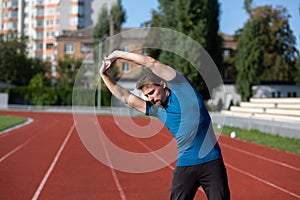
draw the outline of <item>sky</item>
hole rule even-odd
[[[247,21],[248,17],[244,8],[243,9],[243,4],[244,0],[219,0],[220,6],[220,19],[219,23],[220,27],[220,31],[229,34],[234,34],[236,30],[242,28],[244,23]],[[124,22],[123,27],[127,27],[138,28],[142,23],[151,19],[151,11],[158,8],[158,0],[121,0],[122,4],[124,9],[125,9],[127,18],[125,24]],[[292,29],[293,33],[296,38],[297,48],[300,52],[300,0],[253,0],[253,7],[265,5],[273,5],[271,6],[281,5],[285,7],[290,15],[289,22],[290,28]]]

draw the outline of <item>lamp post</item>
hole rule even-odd
[[[103,39],[98,39],[99,44],[98,45],[98,85],[97,83],[98,88],[96,89],[98,89],[97,102],[97,109],[99,109],[100,111],[101,105],[101,77],[99,73],[100,67],[101,67],[101,63],[103,55],[103,41],[104,41],[108,38],[106,34],[105,36],[101,38]]]
[[[102,56],[103,52],[102,54],[103,39],[99,41],[98,50],[99,51],[98,56],[98,96],[97,107],[100,111],[101,105],[101,78],[99,72],[101,66]]]

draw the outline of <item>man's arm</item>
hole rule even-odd
[[[105,60],[110,61],[108,62],[113,62],[117,59],[124,59],[135,63],[141,65],[148,67],[152,72],[161,78],[167,81],[174,79],[176,75],[176,71],[172,68],[160,62],[149,56],[142,55],[140,54],[116,50],[110,54]]]
[[[105,61],[106,62],[103,62],[99,72],[102,78],[107,87],[111,92],[114,96],[124,103],[137,110],[144,114],[146,113],[146,101],[145,101],[129,92],[128,90],[115,83],[115,81],[107,74],[107,70],[108,70],[112,63],[113,62],[109,62]]]

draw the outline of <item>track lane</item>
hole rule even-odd
[[[72,122],[71,118],[68,120],[65,119],[66,115],[57,115],[49,121],[49,115],[33,113],[28,114],[37,119],[34,123],[30,124],[31,130],[25,127],[18,129],[18,131],[11,133],[0,139],[4,143],[13,144],[26,136],[32,139],[24,146],[6,159],[0,163],[0,172],[1,176],[0,183],[0,199],[31,199],[35,190],[36,190],[43,176],[51,163],[59,146],[60,146]],[[0,147],[1,152],[8,149]],[[65,120],[63,124],[61,124],[61,120]],[[19,116],[25,113],[18,113]],[[60,130],[56,130],[58,126]]]
[[[223,152],[226,156],[226,160],[228,171],[231,173],[240,175],[231,175],[231,187],[233,191],[232,194],[234,199],[268,199],[271,197],[278,199],[299,199],[300,191],[298,185],[300,178],[300,174],[297,167],[299,164],[299,156],[264,147],[256,144],[244,142],[224,136],[220,139]],[[289,158],[287,163],[282,163],[283,155],[284,153]],[[236,190],[242,190],[246,187],[245,191],[238,193],[233,192]],[[234,178],[238,176],[244,177],[240,181]],[[254,183],[256,190],[248,190],[248,188],[252,188]],[[236,184],[238,183],[244,181],[244,184]],[[283,159],[287,161],[287,157]],[[279,157],[277,153],[281,154]]]
[[[38,187],[64,139],[73,122],[71,114],[63,114],[27,113],[21,112],[16,114],[36,118],[35,123],[19,129],[18,135],[14,132],[0,138],[0,144],[7,144],[0,147],[0,152],[8,152],[33,137],[28,143],[6,159],[0,165],[0,199],[26,199],[31,198]],[[232,139],[221,135],[220,142],[228,173],[232,199],[300,199],[275,188],[272,184],[298,195],[299,191],[298,187],[299,172],[293,168],[299,168],[299,156]],[[83,145],[75,130],[72,134],[40,194],[40,199],[121,199],[112,170],[91,156]],[[174,164],[173,162],[171,166],[149,173],[138,174],[122,172],[115,170],[115,175],[127,199],[168,199]],[[132,152],[148,152],[160,148],[172,137],[166,133],[147,139],[133,138],[121,132],[110,116],[101,116],[100,121],[108,127],[107,131],[111,131],[116,134],[110,135],[110,140]],[[201,191],[198,191],[196,199],[206,199]],[[267,185],[265,181],[272,183]]]
[[[80,140],[76,131],[74,131],[59,160],[42,192],[41,191],[40,199],[121,199],[113,179],[113,177],[109,168],[102,164],[91,155],[85,148]]]

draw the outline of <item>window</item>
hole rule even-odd
[[[71,14],[78,14],[79,9],[78,6],[79,5],[72,5],[71,10]]]
[[[84,7],[81,5],[79,5],[79,7],[78,11],[79,15],[83,15],[84,13]]]
[[[36,23],[36,27],[43,27],[43,22],[45,21],[41,20],[37,20]]]
[[[64,46],[64,52],[67,54],[72,54],[74,52],[73,45],[72,43],[66,43]]]
[[[36,50],[42,50],[43,48],[43,43],[37,43],[36,46]]]
[[[81,48],[80,49],[81,53],[88,53],[92,51],[93,49],[93,43],[81,43]]]
[[[56,8],[47,8],[46,11],[46,15],[54,15],[56,12]]]
[[[12,7],[17,8],[18,6],[18,0],[14,1],[11,2],[12,6]]]
[[[122,65],[122,71],[125,73],[129,71],[129,64],[126,62],[125,61]]]
[[[6,12],[2,13],[3,20],[4,19],[9,18],[9,13],[7,12]]]
[[[54,25],[54,20],[50,19],[51,20],[47,20],[46,23],[48,27],[50,27]]]
[[[39,16],[43,16],[44,14],[44,9],[40,9],[39,7],[36,11],[36,15]]]
[[[230,54],[230,49],[224,49],[223,56],[225,57],[229,57],[231,53]]]
[[[43,32],[39,31],[40,32],[36,32],[36,38],[38,39],[42,39],[43,37]]]
[[[54,46],[53,43],[47,43],[46,45],[46,49],[53,49]]]
[[[275,99],[275,92],[273,92],[271,94],[273,99],[274,97]]]
[[[273,99],[274,98],[280,98],[281,96],[281,92],[277,91],[278,92],[272,92],[271,94]]]
[[[277,92],[277,96],[278,98],[281,97],[281,92]]]
[[[18,12],[16,11],[11,11],[7,13],[8,16],[6,17],[13,18],[18,18]]]
[[[84,23],[84,19],[81,17],[79,17],[78,20],[78,26],[83,27]]]
[[[15,22],[9,22],[8,21],[7,26],[6,28],[10,30],[17,30],[17,23]],[[5,28],[5,26],[7,24],[3,24]]]
[[[43,5],[44,4],[44,0],[37,0],[37,5]]]
[[[53,31],[48,31],[46,34],[47,38],[54,38],[55,36],[55,32]]]
[[[79,22],[78,17],[73,17],[70,19],[70,23],[72,26],[75,25],[77,26],[78,24],[78,20]]]
[[[4,8],[8,7],[8,2],[3,2],[2,7],[3,5],[3,9]]]

